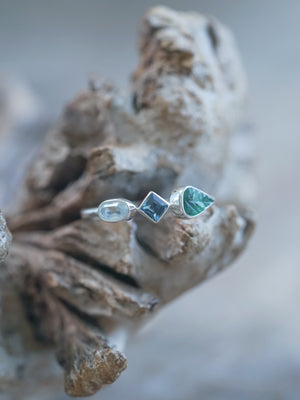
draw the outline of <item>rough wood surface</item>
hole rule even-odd
[[[2,213],[0,209],[0,263],[4,261],[7,256],[11,241],[11,235],[8,229],[6,222]]]
[[[52,344],[56,347],[57,357],[65,372],[65,391],[72,396],[85,396],[93,394],[105,384],[113,382],[127,366],[120,340],[139,326],[160,307],[229,265],[245,247],[254,227],[254,221],[250,206],[253,200],[252,155],[249,149],[250,131],[243,124],[243,108],[247,90],[245,77],[231,33],[216,20],[191,13],[179,13],[163,7],[158,7],[149,11],[142,20],[140,34],[140,59],[132,79],[131,92],[123,97],[112,85],[98,85],[92,81],[88,90],[79,94],[65,109],[61,119],[49,133],[38,155],[31,165],[18,204],[18,212],[9,218],[9,226],[14,235],[14,243],[6,263],[6,272],[13,287],[22,298],[36,337],[45,344]],[[150,189],[167,196],[174,187],[188,184],[197,186],[216,196],[217,204],[196,220],[166,219],[157,225],[137,217],[134,221],[111,224],[80,219],[80,210],[112,197],[122,197],[139,201]]]

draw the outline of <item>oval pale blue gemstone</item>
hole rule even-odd
[[[100,218],[104,221],[109,222],[117,222],[128,219],[129,213],[129,208],[126,202],[121,200],[110,199],[112,200],[108,200],[101,203],[98,209],[98,214]]]

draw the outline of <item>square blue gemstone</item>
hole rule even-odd
[[[158,222],[165,213],[167,210],[169,206],[168,202],[167,202],[155,193],[154,192],[150,192],[143,202],[140,207],[140,210],[155,222]]]

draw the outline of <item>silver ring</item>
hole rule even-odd
[[[81,211],[82,218],[99,218],[103,221],[108,222],[130,221],[137,213],[141,214],[153,222],[158,223],[166,214],[169,210],[176,218],[192,218],[197,217],[213,204],[214,198],[203,191],[192,186],[187,186],[176,189],[171,193],[169,201],[166,200],[153,191],[149,192],[142,202],[138,205],[126,199],[120,198],[105,200],[96,208],[85,209]]]

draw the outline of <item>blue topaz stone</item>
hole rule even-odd
[[[116,222],[123,221],[128,219],[130,215],[130,210],[128,204],[125,200],[119,199],[110,199],[112,200],[107,200],[102,202],[100,205],[98,209],[98,214],[100,218],[101,219],[106,222]]]
[[[167,211],[169,207],[169,203],[161,197],[154,192],[150,192],[146,197],[141,204],[139,208],[140,213],[141,212],[149,218],[154,222],[157,223],[164,215]]]

